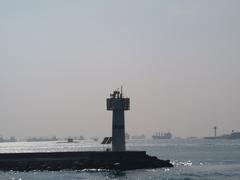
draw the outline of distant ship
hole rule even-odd
[[[34,142],[49,141],[57,141],[58,140],[56,136],[51,137],[53,138],[43,137],[30,137],[25,141],[30,142]]]
[[[171,139],[172,138],[172,134],[169,132],[165,133],[161,133],[159,132],[154,135],[152,135],[152,139]]]
[[[143,134],[139,135],[134,135],[130,138],[135,139],[145,139],[147,137]]]
[[[130,138],[130,134],[126,133],[125,134],[125,140],[129,140]]]
[[[15,137],[11,136],[13,137],[8,138],[10,139],[5,139],[2,137],[0,137],[0,142],[16,142],[17,141]]]
[[[232,131],[231,134],[225,134],[221,136],[218,136],[206,137],[203,139],[240,139],[240,132],[238,132]]]
[[[69,143],[73,143],[74,142],[73,138],[68,138],[67,141]]]
[[[99,138],[97,137],[93,137],[92,140],[97,141],[98,141]]]

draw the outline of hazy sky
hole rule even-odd
[[[66,136],[70,135],[103,136],[111,135],[111,112],[106,111],[106,99],[112,91],[123,85],[125,95],[131,98],[131,110],[126,113],[126,131],[133,135],[143,133],[149,136],[157,131],[171,131],[174,136],[207,136],[213,134],[212,126],[217,125],[219,134],[227,133],[234,129],[240,131],[240,0],[162,0],[100,1],[54,0],[48,1],[16,0],[9,1],[0,0],[0,135],[7,137],[12,135],[20,137],[47,135]]]

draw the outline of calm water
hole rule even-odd
[[[146,150],[149,155],[153,155],[163,159],[170,159],[175,166],[174,168],[153,169],[149,169],[125,171],[120,172],[116,171],[89,170],[75,171],[70,171],[50,172],[46,171],[42,172],[37,171],[29,172],[0,172],[0,179],[7,180],[7,179],[16,180],[60,180],[65,179],[69,180],[90,179],[136,179],[142,180],[153,179],[161,179],[176,180],[180,179],[184,180],[197,179],[195,180],[209,179],[218,180],[233,179],[240,180],[240,140],[182,140],[131,140],[127,142],[127,149],[132,150]],[[14,152],[65,151],[103,150],[103,146],[99,145],[99,142],[87,141],[81,141],[78,143],[68,143],[46,142],[30,142],[4,143],[0,143],[0,153],[7,152]]]

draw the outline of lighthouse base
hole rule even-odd
[[[89,169],[117,169],[124,170],[137,169],[152,168],[173,167],[169,160],[161,160],[155,157],[147,155],[145,151],[126,151],[122,152],[102,151],[87,151],[83,152],[55,152],[33,153],[8,153],[0,154],[0,170],[4,170],[6,171],[10,170],[19,171],[44,170],[56,171],[66,169],[74,170]]]

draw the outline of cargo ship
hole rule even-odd
[[[170,132],[162,133],[159,132],[157,133],[153,135],[152,134],[152,139],[156,140],[159,139],[171,139],[172,138],[172,134]]]

